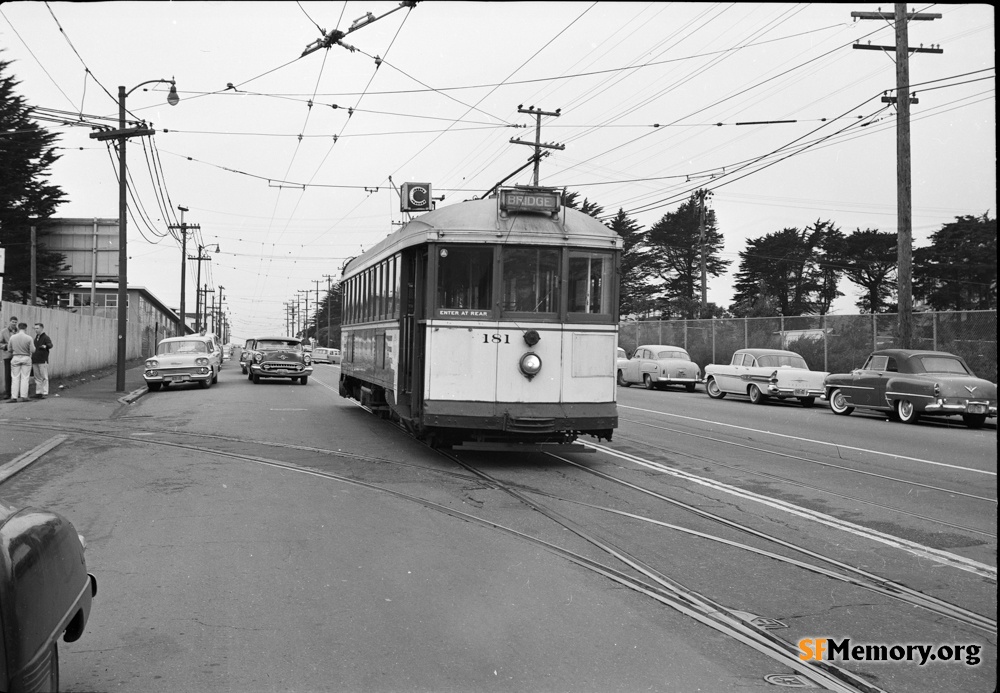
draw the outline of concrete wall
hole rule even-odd
[[[3,301],[0,305],[0,329],[6,327],[12,315],[28,325],[28,334],[34,337],[33,323],[43,322],[45,331],[53,341],[54,347],[49,358],[49,378],[64,377],[87,371],[117,365],[117,319],[90,316],[59,309],[31,306]],[[150,355],[155,348],[155,341],[148,338],[144,340],[144,332],[151,331],[130,323],[126,335],[126,356],[128,360]]]

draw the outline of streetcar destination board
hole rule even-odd
[[[560,208],[560,191],[536,190],[500,189],[500,210],[506,212],[535,212],[553,214],[558,212]]]

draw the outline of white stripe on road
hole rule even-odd
[[[646,413],[672,417],[696,422],[732,428],[748,432],[774,436],[818,445],[822,445],[859,452],[890,457],[896,459],[949,468],[974,473],[996,476],[997,472],[966,467],[879,451],[823,441],[742,426],[680,415],[618,404],[620,409],[630,409]]]

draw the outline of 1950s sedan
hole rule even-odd
[[[827,372],[811,371],[802,356],[792,351],[768,349],[743,349],[735,352],[729,364],[711,364],[705,367],[705,385],[707,394],[714,399],[722,399],[728,393],[748,396],[753,404],[762,404],[772,397],[780,400],[796,399],[805,407],[813,406],[817,397],[825,397],[824,382]]]
[[[890,419],[915,424],[921,416],[943,417],[959,415],[969,428],[981,428],[986,420],[997,416],[997,386],[991,382],[977,377],[961,357],[948,353],[916,350],[886,349],[872,352],[862,368],[843,374],[831,374],[826,378],[825,385],[832,412],[841,415],[849,415],[857,408],[886,412]]]
[[[254,384],[259,384],[262,378],[278,378],[296,380],[305,385],[313,371],[310,354],[304,351],[302,342],[299,338],[274,336],[272,337],[260,337],[255,340],[254,349],[248,363],[249,378]]]
[[[146,360],[143,375],[147,388],[152,392],[174,384],[183,384],[198,383],[201,387],[206,388],[217,382],[222,360],[222,353],[211,337],[192,335],[191,336],[162,339],[157,346],[156,355]]]
[[[32,508],[18,509],[0,501],[0,691],[57,691],[59,686],[58,638],[71,643],[83,634],[97,590],[97,580],[87,572],[84,540],[67,519],[56,513]]]
[[[637,348],[630,359],[623,362],[619,357],[616,364],[618,385],[627,387],[633,384],[642,384],[648,389],[662,389],[670,385],[683,385],[688,392],[694,391],[696,384],[701,381],[701,371],[697,364],[692,361],[686,350],[680,347],[665,345],[642,345]]]

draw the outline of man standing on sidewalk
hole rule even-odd
[[[18,332],[8,339],[8,346],[12,355],[11,361],[12,387],[9,398],[5,402],[28,402],[28,396],[31,373],[32,354],[35,352],[34,341],[26,332],[28,325],[22,322],[18,324]]]
[[[12,353],[9,346],[9,340],[17,331],[18,320],[16,316],[12,316],[7,327],[0,331],[0,356],[2,356],[4,376],[4,395],[8,398],[12,398],[12,378],[11,365]]]
[[[35,398],[44,399],[48,394],[49,379],[48,372],[48,360],[53,344],[49,337],[44,331],[44,325],[40,322],[34,324],[35,337],[34,342],[35,350],[32,356],[32,368],[35,385]]]

